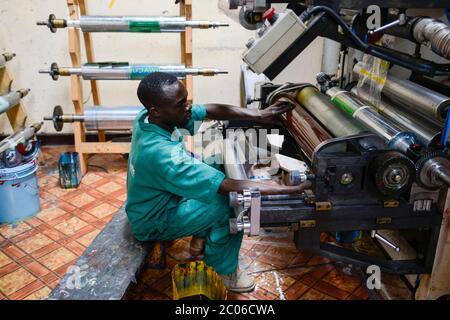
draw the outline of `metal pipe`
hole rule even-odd
[[[208,21],[204,20],[198,21],[187,21],[185,17],[156,17],[134,16],[100,16],[96,15],[82,16],[77,20],[73,20],[57,19],[52,13],[48,20],[37,22],[37,25],[43,25],[48,26],[53,33],[59,28],[71,27],[80,29],[84,32],[137,32],[141,33],[184,32],[187,27],[202,29],[216,28],[229,26],[229,24],[215,21]]]
[[[450,98],[446,96],[407,80],[402,80],[391,75],[388,75],[385,81],[382,89],[382,93],[396,104],[405,105],[426,116],[430,116],[442,122],[445,118],[447,109],[450,105]],[[368,77],[372,81],[376,81],[370,77],[370,73],[362,62],[360,62],[354,66],[354,72],[359,75]]]
[[[1,114],[7,111],[18,104],[20,102],[21,98],[25,97],[30,91],[29,87],[26,89],[21,89],[17,91],[8,93],[6,95],[0,96],[0,114]]]
[[[85,64],[80,68],[72,68],[60,67],[55,63],[52,64],[49,70],[43,69],[39,70],[39,73],[48,73],[55,81],[61,76],[79,75],[83,77],[84,80],[140,80],[151,73],[160,72],[170,73],[180,79],[185,79],[187,75],[193,75],[212,76],[220,74],[225,74],[228,72],[212,68],[188,68],[183,65],[178,65],[174,64],[168,65],[136,64],[109,62],[103,63],[89,63]]]
[[[133,127],[133,122],[136,117],[144,108],[143,106],[126,106],[120,107],[98,106],[90,106],[85,108],[83,115],[73,114],[63,114],[61,106],[55,106],[52,117],[45,117],[44,120],[52,120],[56,131],[61,131],[64,123],[83,122],[87,131],[93,131],[99,130],[112,131],[122,131],[131,130]]]
[[[396,124],[389,120],[384,118],[380,115],[368,105],[363,102],[349,92],[335,87],[328,89],[326,94],[331,97],[331,101],[342,110],[350,116],[356,119],[369,130],[385,139],[391,149],[395,149],[406,153],[410,146],[418,143],[416,136],[411,132],[405,132]]]
[[[6,52],[2,54],[0,54],[0,70],[4,68],[7,62],[13,59],[16,55],[17,54],[11,53]]]
[[[25,128],[13,134],[0,142],[0,153],[2,153],[10,149],[14,148],[20,143],[24,143],[28,140],[34,137],[34,136],[41,128],[43,123],[38,123],[31,125],[29,128]]]
[[[416,41],[420,43],[428,46],[437,54],[447,59],[450,59],[450,26],[438,20],[430,18],[422,17],[414,24],[412,31],[413,36]]]
[[[395,105],[389,102],[386,99],[382,99],[374,106],[379,113],[400,126],[405,131],[409,131],[415,133],[419,142],[426,147],[439,141],[440,133],[441,131],[437,124],[427,120],[428,119],[418,119],[418,117],[407,112],[402,108]],[[355,86],[351,91],[351,93],[357,96],[366,103],[370,103],[371,96],[366,86],[357,88]]]
[[[223,160],[225,172],[227,177],[231,179],[242,180],[247,180],[247,175],[243,165],[243,160],[242,162],[239,156],[243,154],[238,152],[241,151],[237,141],[233,139],[233,141],[229,138],[225,139],[223,144],[224,148],[223,152],[224,162]]]
[[[297,101],[321,123],[325,127],[336,137],[346,136],[356,134],[366,130],[363,126],[356,121],[353,120],[334,105],[333,105],[328,97],[317,89],[313,87],[307,87],[297,91],[296,97]]]

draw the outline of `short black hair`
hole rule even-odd
[[[161,106],[161,101],[163,97],[162,92],[163,87],[167,85],[171,85],[178,82],[178,78],[172,74],[160,72],[156,72],[148,75],[143,78],[139,84],[137,91],[137,94],[140,101],[149,111],[151,107]]]

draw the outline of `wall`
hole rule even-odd
[[[53,105],[61,105],[66,113],[73,113],[73,106],[70,99],[70,81],[68,77],[62,77],[57,81],[53,81],[48,75],[38,74],[38,69],[48,68],[52,62],[56,62],[61,66],[69,66],[70,60],[67,51],[67,30],[61,28],[54,35],[45,27],[35,25],[37,21],[46,19],[51,12],[58,18],[67,18],[68,14],[65,0],[1,0],[0,5],[0,20],[2,24],[0,31],[0,52],[11,51],[16,53],[17,57],[8,63],[8,68],[14,79],[13,88],[29,87],[33,90],[24,100],[30,123],[40,122],[45,115],[52,115]],[[242,61],[240,57],[249,38],[254,36],[254,32],[245,29],[219,9],[217,1],[209,0],[193,0],[193,18],[223,21],[230,23],[230,27],[212,30],[194,30],[193,42],[194,66],[205,67],[215,67],[227,70],[230,74],[213,77],[194,77],[194,101],[199,102],[216,102],[240,105],[240,65]],[[144,34],[94,33],[92,36],[96,61],[126,61],[138,63],[176,63],[180,61],[179,52],[179,34]],[[89,14],[110,15],[134,15],[163,16],[178,15],[179,7],[173,1],[157,0],[86,0]],[[275,81],[314,81],[315,75],[320,69],[322,40],[317,40],[288,67]],[[99,81],[102,104],[115,106],[140,104],[135,93],[139,81]],[[5,115],[0,115],[0,133],[10,133],[11,129]],[[84,81],[84,94],[87,104],[92,104],[88,82]],[[52,124],[47,122],[41,132],[55,133]],[[66,125],[63,132],[71,132],[71,125]]]

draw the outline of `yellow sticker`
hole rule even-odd
[[[111,0],[109,5],[109,9],[113,9],[112,8],[114,5],[116,1],[117,0]]]

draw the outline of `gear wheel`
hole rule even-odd
[[[440,165],[450,171],[450,157],[443,152],[439,151],[432,151],[425,154],[419,158],[415,165],[416,171],[416,182],[422,187],[429,190],[437,190],[443,187],[445,184],[444,182],[436,178],[436,177],[431,170],[433,165]],[[435,161],[430,162],[431,159]]]
[[[377,188],[383,195],[394,196],[400,195],[408,190],[414,181],[414,164],[408,157],[401,153],[396,151],[386,151],[375,157],[370,166],[370,172],[372,172],[375,184]]]

